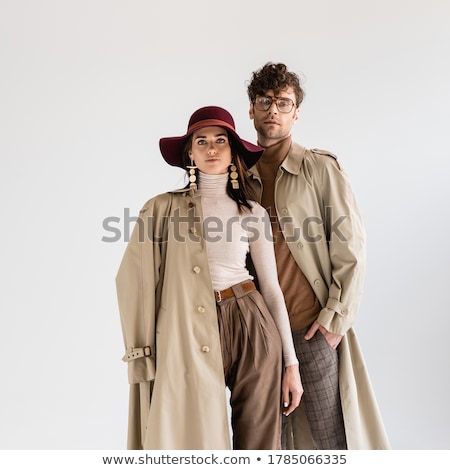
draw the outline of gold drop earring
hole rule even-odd
[[[238,177],[237,168],[233,162],[232,162],[230,166],[230,171],[229,175],[232,188],[236,190],[239,189],[239,184]]]
[[[196,167],[195,163],[192,158],[190,154],[189,156],[191,160],[191,165],[186,167],[189,169],[189,173],[190,189],[195,191],[197,190],[196,177],[196,171],[197,167]]]

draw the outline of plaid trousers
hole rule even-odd
[[[319,331],[308,342],[304,338],[308,328],[293,332],[294,344],[300,364],[300,371],[304,392],[302,398],[302,405],[287,417],[283,417],[282,430],[282,448],[287,448],[289,442],[293,443],[301,441],[302,436],[295,436],[296,429],[300,427],[301,418],[305,414],[315,449],[324,450],[347,449],[346,438],[339,391],[339,362],[338,351],[330,347],[325,338]]]

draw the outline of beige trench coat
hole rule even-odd
[[[173,193],[162,194],[148,201],[142,209],[117,273],[116,282],[120,315],[126,352],[123,360],[127,362],[130,387],[128,449],[231,449],[227,411],[225,385],[216,310],[201,226],[201,207],[199,199],[194,200],[188,191],[181,190]]]
[[[280,167],[275,186],[275,204],[282,231],[293,256],[310,283],[322,307],[318,320],[328,331],[344,335],[339,347],[340,368],[339,373],[341,399],[348,445],[349,449],[389,449],[389,443],[357,338],[352,327],[356,321],[363,287],[365,267],[365,233],[358,206],[346,175],[334,155],[317,149],[308,150],[294,142],[286,158]],[[297,429],[293,429],[295,442],[289,442],[293,449],[311,448],[311,441],[305,417],[299,416]],[[261,197],[262,187],[256,166],[249,169],[257,190]],[[300,416],[304,412],[301,406],[297,412]]]

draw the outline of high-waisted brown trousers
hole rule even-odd
[[[240,283],[232,287],[235,296],[217,302],[218,319],[224,367],[225,381],[230,391],[231,419],[233,435],[233,448],[240,450],[275,450],[281,448],[281,412],[282,345],[278,330],[270,313],[260,293],[256,289],[246,293]]]

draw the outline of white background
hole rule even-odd
[[[0,449],[123,449],[126,445],[128,388],[114,280],[126,243],[108,243],[102,223],[106,217],[120,217],[122,234],[132,226],[123,218],[126,207],[134,216],[146,199],[185,184],[183,173],[164,163],[158,149],[159,137],[184,134],[190,114],[201,105],[219,105],[231,110],[241,137],[254,141],[255,133],[248,115],[246,84],[252,72],[268,61],[284,62],[304,78],[306,96],[293,137],[303,145],[328,149],[337,154],[350,177],[364,217],[368,238],[368,267],[362,307],[356,327],[393,449],[450,449],[449,260],[449,203],[450,5],[447,0],[310,0],[192,1],[109,0],[0,0],[0,184],[1,218],[0,269],[0,370]]]

